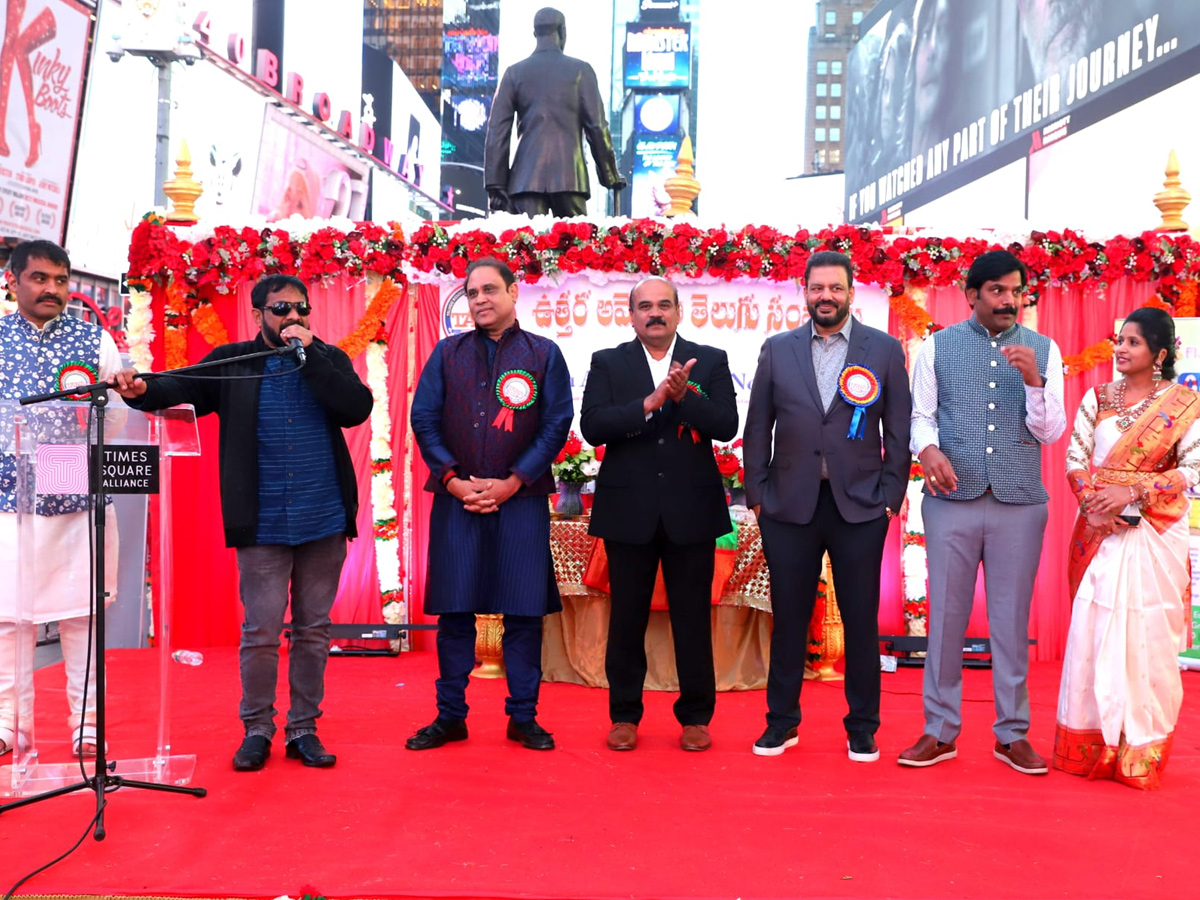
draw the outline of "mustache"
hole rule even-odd
[[[647,318],[646,322],[647,326],[654,325],[660,325],[665,326],[666,324],[665,318],[656,316],[656,317]]]
[[[61,299],[57,294],[42,294],[38,299],[38,302],[45,301],[61,302]]]
[[[1001,315],[1007,314],[1011,315],[1015,315],[1018,313],[1018,309],[1014,306],[997,307],[994,311],[994,314]]]

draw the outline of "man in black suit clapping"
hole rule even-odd
[[[641,280],[630,293],[630,312],[637,339],[594,354],[582,402],[581,427],[585,440],[607,448],[597,483],[589,533],[605,540],[611,586],[611,610],[605,666],[610,688],[611,729],[606,743],[612,750],[633,750],[643,709],[642,692],[647,666],[644,642],[657,571],[660,563],[667,593],[680,688],[673,712],[683,728],[681,747],[700,752],[711,745],[708,727],[716,705],[711,626],[711,593],[716,539],[732,528],[711,441],[734,439],[738,426],[735,391],[725,351],[687,341],[676,334],[682,313],[676,288],[665,278],[653,276]]]

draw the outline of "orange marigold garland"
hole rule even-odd
[[[166,301],[164,309],[165,332],[164,336],[165,354],[165,367],[170,370],[188,365],[187,350],[187,330],[190,319],[187,306],[185,288],[174,280],[166,289]]]
[[[903,325],[919,338],[923,338],[928,334],[939,330],[923,305],[919,302],[907,291],[889,296],[889,303],[892,310]]]
[[[209,301],[201,299],[198,304],[191,312],[192,321],[200,334],[210,346],[216,347],[228,344],[230,339],[224,324],[215,308]]]
[[[1067,378],[1088,372],[1097,366],[1111,361],[1114,351],[1114,338],[1110,336],[1086,348],[1079,354],[1063,356],[1064,373]]]
[[[363,317],[352,332],[338,342],[337,346],[353,359],[362,354],[377,336],[391,308],[402,294],[402,289],[391,278],[387,278],[382,283]]]
[[[1198,312],[1198,300],[1200,300],[1200,282],[1190,280],[1182,282],[1179,288],[1179,298],[1175,306],[1174,316],[1179,317],[1196,317]]]

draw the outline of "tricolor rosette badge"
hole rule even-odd
[[[58,390],[63,391],[82,388],[98,383],[98,371],[96,367],[88,363],[76,360],[65,363],[59,367],[57,378]],[[87,392],[71,394],[71,399],[86,400],[91,395]]]
[[[496,385],[496,395],[503,408],[491,424],[497,428],[511,432],[515,411],[527,409],[536,403],[539,387],[533,375],[524,370],[515,369],[504,372],[499,378]]]
[[[849,404],[856,407],[847,436],[848,439],[862,439],[865,432],[865,409],[875,403],[880,398],[881,390],[878,378],[869,368],[856,364],[845,366],[839,377],[838,384],[840,394]]]

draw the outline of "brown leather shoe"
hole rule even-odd
[[[626,723],[620,722],[612,725],[606,741],[608,748],[615,751],[627,751],[635,749],[637,745],[637,725],[633,723]]]
[[[955,741],[946,743],[938,741],[933,735],[925,734],[912,746],[901,752],[898,758],[898,763],[903,766],[914,767],[927,767],[957,757],[957,751]]]
[[[708,727],[703,725],[685,725],[682,730],[681,741],[681,748],[686,751],[705,751],[711,747],[712,741]]]
[[[1044,775],[1048,773],[1048,767],[1044,759],[1037,754],[1032,747],[1028,740],[1021,739],[1005,745],[997,741],[994,750],[994,756],[1017,771],[1029,775]]]

